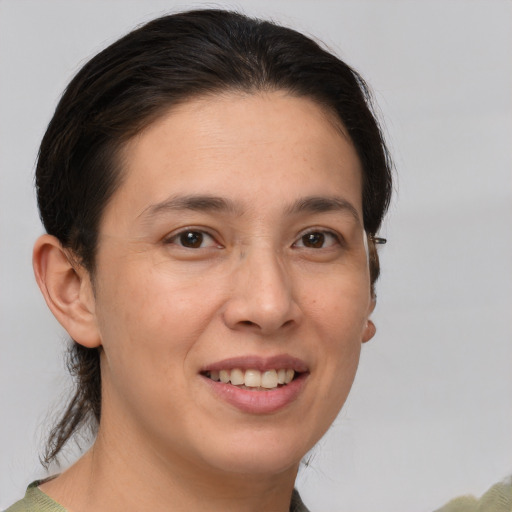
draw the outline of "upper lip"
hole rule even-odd
[[[308,368],[305,362],[298,358],[285,354],[268,357],[263,357],[255,355],[248,355],[229,358],[206,365],[199,371],[203,372],[212,371],[229,370],[237,368],[242,370],[255,369],[253,370],[265,371],[275,369],[292,369],[298,373],[308,372]]]

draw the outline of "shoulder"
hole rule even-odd
[[[38,486],[41,482],[37,481],[29,485],[24,498],[14,504],[4,512],[67,512],[66,509],[53,500],[39,489]]]
[[[464,496],[453,499],[443,507],[435,511],[438,512],[512,512],[512,476],[504,481],[494,485],[479,499],[472,496]]]

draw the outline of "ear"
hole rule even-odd
[[[95,311],[95,300],[92,285],[89,274],[85,268],[72,261],[70,253],[63,248],[59,240],[53,236],[45,234],[36,241],[33,252],[33,267],[36,280],[48,306],[58,321],[76,342],[88,348],[93,348],[101,345],[101,340],[96,322]]]
[[[371,340],[374,336],[376,332],[376,327],[372,320],[369,318],[375,308],[376,304],[376,297],[372,297],[369,309],[367,321],[363,331],[362,339],[362,343],[365,343]]]

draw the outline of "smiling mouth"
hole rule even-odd
[[[245,389],[255,391],[266,391],[282,387],[290,383],[300,374],[289,368],[272,369],[263,371],[252,369],[243,370],[238,368],[229,370],[211,371],[207,371],[203,373],[204,376],[214,381],[232,385],[241,389]]]

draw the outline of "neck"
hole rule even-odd
[[[171,509],[175,512],[207,511],[212,512],[259,512],[263,511],[288,512],[298,464],[278,473],[232,473],[211,469],[177,456],[163,456],[156,450],[144,450],[142,442],[132,439],[130,443],[125,436],[107,436],[101,430],[93,447],[74,465],[55,479],[42,485],[41,489],[58,502],[73,512],[85,512],[91,510],[98,512],[124,512],[132,510],[162,510]]]

